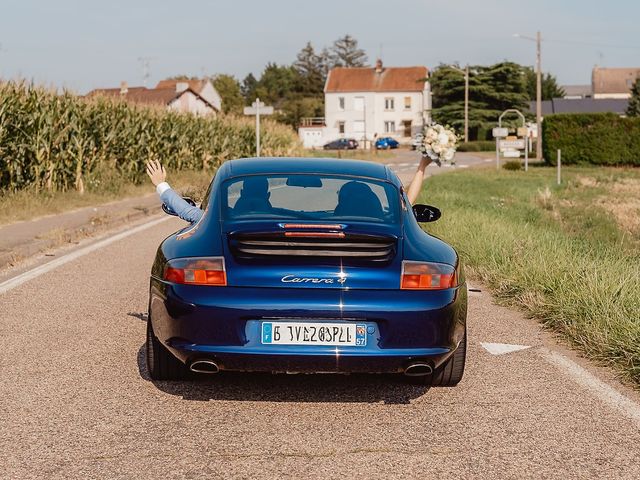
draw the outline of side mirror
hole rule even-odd
[[[437,208],[432,206],[420,204],[415,204],[412,208],[417,221],[420,222],[432,222],[438,220],[441,216],[441,211]]]
[[[166,214],[174,216],[177,216],[178,214],[170,208],[167,204],[163,203],[162,205],[162,209]],[[197,206],[195,201],[189,197],[183,197],[183,200],[193,207]]]

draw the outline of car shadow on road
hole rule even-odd
[[[408,404],[411,400],[422,396],[429,391],[428,387],[407,384],[400,375],[353,374],[349,375],[331,374],[304,374],[290,375],[286,374],[223,372],[213,375],[195,374],[186,381],[155,381],[150,378],[147,369],[144,343],[137,352],[137,362],[140,375],[144,380],[151,382],[160,390],[169,394],[179,396],[184,400],[199,401],[219,400],[232,401],[301,402],[321,403],[326,402],[382,403],[387,404]]]

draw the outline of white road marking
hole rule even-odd
[[[458,168],[467,168],[470,166],[468,165],[458,165]]]
[[[72,261],[127,237],[138,233],[152,227],[169,219],[171,217],[164,217],[143,224],[107,238],[75,251],[32,269],[10,279],[0,283],[0,294],[5,293],[29,281]]]
[[[595,396],[624,415],[640,424],[640,405],[626,397],[609,385],[601,381],[592,374],[582,367],[568,358],[558,353],[542,348],[540,351],[542,357],[548,362],[556,366],[572,377],[574,381],[591,391]]]
[[[491,162],[494,160],[492,159],[484,159],[485,162]]]
[[[486,350],[493,355],[501,355],[530,348],[530,346],[513,344],[491,343],[481,342],[480,345]]]

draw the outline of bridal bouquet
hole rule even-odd
[[[418,149],[421,151],[423,156],[428,157],[441,167],[441,162],[452,162],[454,158],[458,142],[458,138],[453,130],[449,127],[434,123],[426,126],[423,132],[422,144]]]

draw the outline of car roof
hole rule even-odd
[[[247,158],[231,160],[224,164],[227,170],[226,175],[229,177],[260,174],[289,174],[293,173],[310,174],[333,174],[365,177],[389,181],[391,179],[384,164],[369,161],[328,158],[288,157],[261,157],[259,158]]]

